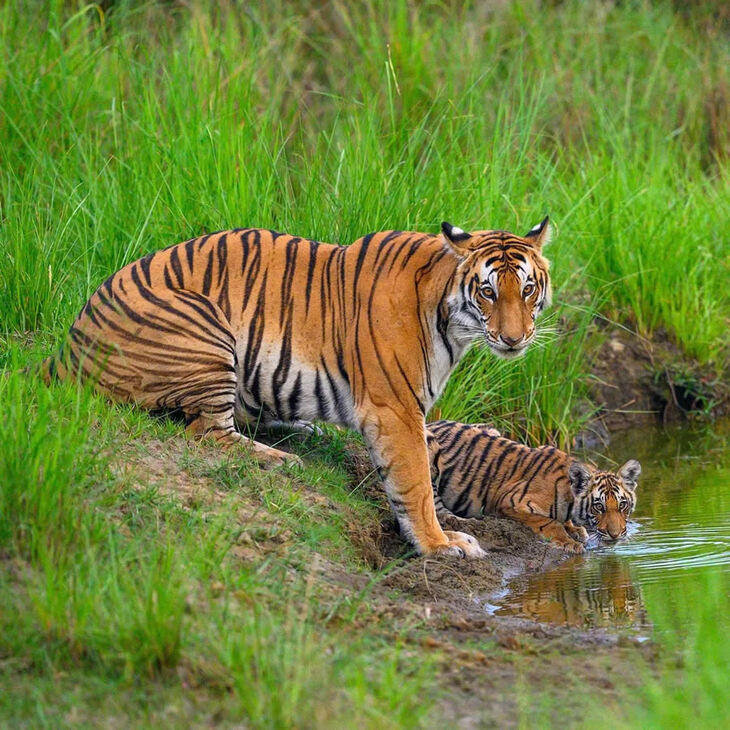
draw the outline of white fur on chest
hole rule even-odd
[[[442,393],[451,374],[473,341],[457,340],[447,332],[448,347],[434,326],[432,330],[433,353],[430,359],[429,366],[430,378],[426,385],[425,402],[426,412],[431,408]]]

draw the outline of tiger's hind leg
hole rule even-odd
[[[301,460],[295,455],[261,443],[245,436],[237,431],[234,426],[232,409],[229,415],[215,418],[209,415],[199,414],[192,417],[187,426],[187,432],[193,436],[215,440],[218,444],[227,449],[244,445],[262,465],[276,465],[286,463],[297,463],[301,464]]]
[[[114,280],[102,297],[93,297],[71,329],[72,357],[85,376],[92,378],[98,388],[118,400],[133,402],[145,408],[182,411],[188,424],[188,432],[199,437],[211,438],[225,447],[246,446],[260,462],[279,463],[295,457],[251,440],[236,431],[234,425],[234,408],[237,378],[236,371],[235,338],[225,314],[214,302],[199,293],[180,289],[147,289],[139,277],[130,281]]]
[[[239,363],[238,375],[239,383],[237,390],[233,416],[235,425],[255,443],[259,446],[264,446],[254,440],[260,432],[270,437],[279,438],[282,442],[289,437],[299,435],[304,436],[319,435],[323,433],[319,427],[309,422],[303,421],[283,421],[275,419],[260,406],[251,395],[240,385],[243,378]],[[291,460],[301,464],[301,460],[286,452],[279,451]],[[266,447],[278,452],[274,447]]]

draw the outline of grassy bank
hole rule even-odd
[[[106,725],[124,717],[141,724],[203,725],[216,717],[225,723],[244,716],[255,727],[341,727],[356,721],[372,727],[417,726],[429,704],[418,698],[430,668],[376,633],[365,632],[367,585],[361,598],[346,599],[316,581],[315,549],[334,556],[356,573],[363,569],[348,538],[355,525],[374,521],[374,507],[350,496],[331,460],[339,454],[337,439],[324,450],[310,450],[308,468],[289,475],[264,473],[248,462],[221,460],[219,452],[184,446],[166,421],[154,422],[130,409],[112,408],[91,393],[63,386],[40,392],[22,376],[13,376],[0,385],[0,399],[9,405],[0,428],[2,488],[0,500],[0,719],[13,726]],[[319,501],[306,498],[315,489]]]
[[[255,224],[343,244],[369,231],[390,228],[436,231],[444,218],[465,228],[497,227],[524,232],[549,212],[558,229],[551,249],[556,305],[547,318],[544,341],[520,363],[498,363],[485,352],[471,352],[439,403],[443,416],[496,421],[535,440],[567,441],[593,409],[585,389],[600,316],[648,335],[660,329],[705,366],[727,373],[730,257],[727,234],[730,72],[727,29],[710,11],[685,16],[664,3],[575,3],[556,4],[334,3],[322,6],[272,2],[237,10],[233,4],[115,3],[108,9],[65,2],[2,4],[0,14],[0,368],[14,371],[50,352],[90,293],[109,273],[144,253],[212,229]],[[180,427],[61,385],[48,390],[21,375],[0,380],[0,686],[0,718],[12,725],[136,724],[249,723],[255,727],[432,725],[445,658],[399,640],[387,616],[370,614],[367,588],[382,577],[353,545],[359,528],[377,526],[379,510],[347,485],[339,437],[304,447],[306,469],[275,476],[182,442]],[[347,576],[360,576],[347,594],[324,588],[316,566],[334,559]]]

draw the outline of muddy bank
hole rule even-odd
[[[576,446],[599,447],[609,442],[611,432],[644,425],[660,423],[665,424],[695,417],[718,417],[730,415],[730,387],[710,366],[702,366],[682,352],[664,330],[657,330],[649,340],[625,328],[597,322],[601,342],[591,357],[589,391],[592,400],[600,409],[586,429],[576,436]]]
[[[383,575],[372,588],[374,605],[391,616],[421,620],[438,632],[457,632],[461,640],[490,636],[494,642],[514,643],[514,636],[530,636],[539,640],[563,640],[571,645],[616,646],[624,640],[617,633],[601,629],[576,628],[562,624],[493,615],[495,604],[513,578],[546,572],[567,561],[581,558],[555,547],[515,520],[487,515],[479,519],[446,518],[441,521],[444,528],[463,531],[475,536],[489,555],[483,560],[417,556],[399,534],[397,524],[388,506],[381,486],[372,471],[365,451],[355,443],[350,443],[342,460],[351,477],[351,482],[366,499],[380,506],[380,520],[378,524],[352,526],[352,539],[364,561]],[[344,577],[333,564],[331,583],[341,585]],[[319,572],[323,580],[328,580],[327,570]]]
[[[499,603],[509,582],[515,578],[544,573],[568,561],[582,559],[554,547],[523,526],[511,520],[488,516],[478,520],[452,520],[443,526],[453,529],[459,528],[475,536],[489,555],[483,560],[414,556],[403,543],[392,520],[385,518],[382,528],[381,543],[386,566],[384,576],[373,589],[373,595],[389,613],[403,617],[414,616],[440,632],[458,634],[459,640],[482,639],[488,635],[501,646],[520,649],[524,637],[572,646],[616,646],[642,642],[637,636],[607,629],[570,625],[559,619],[536,620],[494,615],[495,603]]]

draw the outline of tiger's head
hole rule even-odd
[[[534,227],[523,237],[497,230],[480,231],[469,233],[446,222],[442,223],[443,241],[462,259],[457,270],[458,291],[450,302],[453,331],[457,339],[466,342],[483,336],[491,349],[498,357],[511,358],[523,354],[534,338],[536,318],[551,302],[551,289],[548,269],[549,263],[541,254],[542,248],[549,242],[550,234],[549,220],[547,216],[541,223]]]
[[[568,474],[576,501],[573,513],[573,519],[576,524],[582,524],[590,532],[595,532],[602,540],[613,541],[623,537],[626,533],[627,520],[635,508],[637,480],[641,472],[641,464],[633,459],[628,461],[616,472],[594,470],[583,463],[573,462],[569,468]]]

